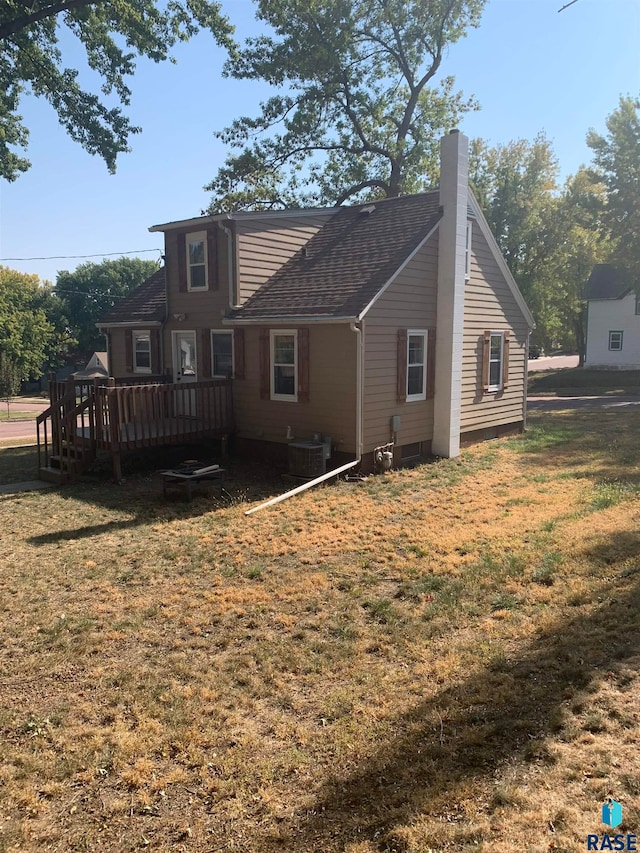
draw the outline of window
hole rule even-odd
[[[198,233],[187,235],[186,241],[187,245],[187,284],[188,290],[206,290],[208,286],[207,277],[207,241],[205,232]]]
[[[471,275],[471,261],[472,239],[472,223],[469,219],[467,222],[465,256],[465,280],[469,280]]]
[[[408,402],[426,399],[426,353],[427,331],[407,331],[407,364],[406,387],[406,398]]]
[[[491,333],[490,337],[489,352],[489,376],[488,391],[494,391],[501,390],[503,383],[503,357],[504,337],[502,332]]]
[[[623,332],[621,331],[609,331],[609,351],[622,351]]]
[[[271,331],[271,399],[280,400],[297,401],[297,331],[282,330],[277,332]]]
[[[211,363],[213,376],[232,377],[234,372],[233,343],[233,331],[211,331],[211,338],[212,361]]]
[[[146,331],[135,331],[132,333],[133,353],[133,368],[135,373],[151,373],[151,346],[150,333]]]

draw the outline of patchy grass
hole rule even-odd
[[[582,396],[587,395],[640,395],[640,371],[596,370],[585,368],[567,368],[558,370],[538,371],[530,374],[528,384],[528,395]]]
[[[37,479],[37,450],[35,446],[5,447],[0,446],[0,485]]]
[[[163,503],[157,481],[142,471],[121,488],[86,483],[54,493],[31,493],[3,499],[0,563],[0,850],[211,850],[382,853],[583,851],[587,833],[600,832],[599,802],[611,791],[625,808],[624,832],[637,832],[640,767],[639,464],[636,412],[620,411],[535,415],[529,435],[473,447],[457,459],[313,491],[246,519],[245,507],[281,487],[266,476],[245,480],[242,466],[232,466],[225,501],[212,492],[189,503]]]
[[[33,411],[17,411],[11,410],[9,414],[5,409],[0,408],[0,422],[20,421],[29,420],[36,420],[38,413]]]

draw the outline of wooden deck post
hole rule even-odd
[[[107,393],[109,418],[109,426],[110,446],[112,458],[112,464],[114,480],[118,483],[122,481],[121,453],[119,435],[120,425],[119,410],[115,378],[109,377],[106,384],[108,389]]]

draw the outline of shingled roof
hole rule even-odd
[[[166,309],[165,280],[165,268],[162,267],[145,281],[128,296],[120,301],[99,318],[97,325],[104,326],[119,324],[137,325],[162,322],[165,317]]]
[[[583,290],[583,298],[588,300],[620,299],[632,289],[629,275],[626,270],[616,268],[609,264],[596,264]]]
[[[307,317],[346,318],[357,317],[434,227],[440,218],[439,193],[435,192],[404,196],[341,209],[310,239],[308,243],[265,283],[238,309],[231,314],[231,319],[247,321],[277,318],[303,318]]]

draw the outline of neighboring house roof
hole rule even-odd
[[[596,264],[584,288],[583,295],[584,300],[597,300],[620,299],[632,289],[628,272],[625,270],[616,268],[609,264]]]
[[[75,379],[90,379],[108,377],[108,354],[105,352],[94,352],[84,369],[75,372],[73,375]]]
[[[356,318],[397,272],[437,224],[440,218],[439,193],[436,191],[382,200],[356,206],[340,208],[313,237],[239,308],[230,315],[231,320],[254,321],[273,318]]]
[[[163,266],[151,276],[130,294],[115,305],[100,317],[96,325],[101,326],[120,325],[125,324],[130,326],[144,324],[156,324],[164,321],[166,310],[165,279],[165,270]]]

